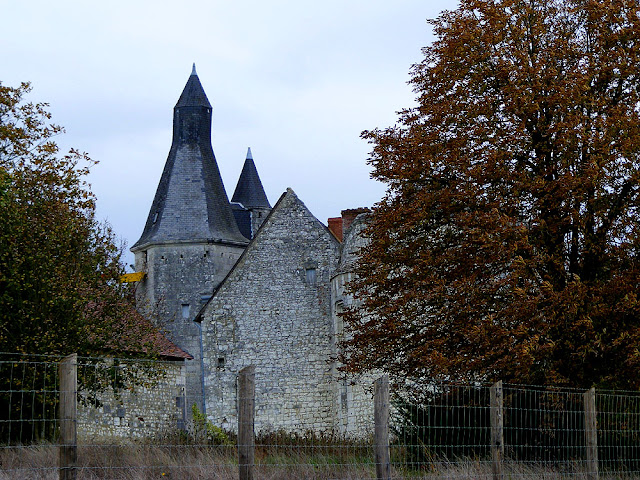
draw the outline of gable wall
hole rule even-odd
[[[330,431],[335,427],[337,394],[334,367],[330,360],[335,354],[333,323],[331,318],[330,281],[338,260],[338,243],[323,225],[314,218],[290,190],[281,200],[235,268],[208,305],[202,318],[206,407],[208,419],[225,428],[235,429],[237,424],[236,376],[239,370],[250,364],[256,365],[256,431],[276,429]],[[306,271],[315,267],[315,283],[309,281]]]

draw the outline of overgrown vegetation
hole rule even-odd
[[[201,444],[229,446],[235,445],[228,433],[207,419],[205,414],[201,412],[195,403],[191,407],[192,413],[192,422],[190,434],[196,443]]]
[[[425,393],[396,395],[394,402],[394,411],[392,452],[396,461],[419,470],[431,470],[436,465],[461,462],[466,460],[491,461],[490,440],[490,390],[488,386],[446,384],[432,384]],[[558,472],[571,472],[586,460],[585,417],[583,391],[542,387],[506,385],[503,389],[503,434],[506,460],[517,463],[533,464],[548,462]],[[601,472],[619,472],[626,474],[640,471],[640,460],[635,453],[640,450],[640,421],[638,417],[638,396],[633,394],[609,392],[598,397],[598,456]]]

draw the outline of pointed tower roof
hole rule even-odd
[[[244,165],[231,201],[242,204],[245,208],[271,208],[257,171],[252,155],[250,147],[249,147]]]
[[[237,244],[246,244],[247,240],[240,232],[234,218],[211,145],[211,106],[196,74],[194,69],[174,109],[173,141],[147,220],[142,236],[131,249],[135,252],[153,244],[210,242]]]
[[[192,72],[178,101],[175,107],[203,107],[212,108],[212,107],[207,97],[196,73],[195,62],[193,65]]]

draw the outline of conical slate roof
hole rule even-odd
[[[242,204],[245,208],[271,208],[257,171],[250,148],[248,148],[247,155],[244,165],[231,201]]]
[[[234,218],[211,145],[211,106],[196,74],[195,67],[174,110],[174,124],[172,144],[149,214],[142,236],[131,249],[135,252],[153,244],[160,244],[190,242],[214,242],[238,244],[246,244],[247,240],[240,232]]]
[[[213,108],[212,107],[207,97],[196,73],[195,64],[193,64],[192,72],[178,101],[175,107],[177,108],[182,107],[196,107],[200,106],[204,107]]]

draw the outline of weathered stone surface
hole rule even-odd
[[[187,401],[189,406],[195,403],[202,411],[202,387],[200,329],[193,319],[210,297],[215,287],[221,282],[240,256],[244,248],[231,245],[215,244],[180,243],[153,246],[143,251],[136,252],[136,271],[147,271],[147,276],[137,287],[137,298],[138,308],[150,318],[156,319],[160,327],[164,329],[169,339],[192,356],[194,360],[188,360],[186,366],[187,390]]]
[[[78,438],[81,443],[88,444],[95,442],[122,441],[128,439],[150,438],[158,435],[174,433],[185,428],[186,409],[185,396],[185,387],[186,373],[183,361],[147,363],[133,361],[127,366],[121,366],[115,369],[101,365],[79,365],[79,377],[93,387],[91,391],[85,390],[79,392],[78,413]],[[103,388],[96,388],[96,384],[102,384]]]
[[[360,404],[370,403],[370,395],[361,386],[355,387],[336,370],[337,342],[337,325],[333,310],[331,277],[338,268],[340,244],[324,225],[312,215],[292,190],[288,190],[281,198],[255,238],[205,309],[202,319],[206,408],[209,420],[225,428],[235,429],[237,421],[236,394],[236,374],[242,367],[252,364],[256,366],[256,430],[317,431],[349,433],[361,432],[371,420],[363,419],[371,409]]]
[[[345,338],[346,332],[340,315],[345,309],[357,306],[352,296],[347,293],[347,284],[353,277],[353,268],[358,257],[358,251],[366,246],[366,240],[361,233],[366,225],[366,213],[357,216],[344,233],[340,254],[340,259],[338,267],[331,280],[332,316],[335,334],[335,341],[338,346]],[[374,371],[360,376],[356,381],[352,379],[342,379],[338,387],[339,393],[337,415],[338,431],[348,435],[359,435],[370,431],[373,426],[373,382],[377,376]]]
[[[206,308],[202,322],[205,357],[205,392],[208,416],[217,423],[235,429],[236,416],[235,399],[236,373],[245,365],[256,364],[256,429],[274,428],[332,430],[335,414],[333,401],[335,387],[329,355],[332,350],[332,332],[329,278],[337,266],[339,243],[307,209],[290,189],[283,195],[254,240]]]

